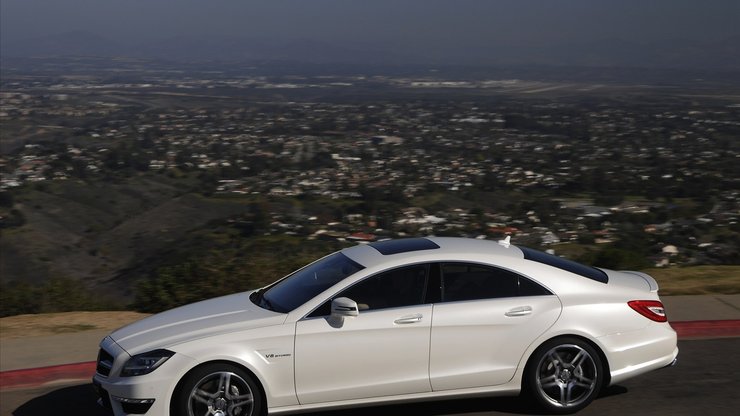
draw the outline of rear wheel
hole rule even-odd
[[[187,375],[174,397],[172,416],[257,416],[262,414],[262,398],[259,388],[250,375],[238,367],[224,363],[214,363],[196,369]]]
[[[575,412],[584,408],[598,395],[604,380],[603,367],[599,354],[588,343],[576,338],[560,338],[549,341],[541,346],[533,355],[529,362],[526,372],[526,379],[528,390],[543,408],[549,412],[562,414]]]

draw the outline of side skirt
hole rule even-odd
[[[334,410],[348,408],[418,402],[440,400],[497,396],[515,396],[519,394],[521,389],[521,384],[518,380],[517,384],[511,382],[499,386],[421,393],[393,396],[387,396],[371,398],[340,401],[291,406],[285,406],[267,409],[270,415],[277,415],[298,413],[319,410]]]

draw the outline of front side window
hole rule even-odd
[[[286,314],[347,277],[365,268],[341,253],[335,253],[311,264],[301,269],[270,287],[263,293],[257,292],[253,299],[254,302],[263,307]]]
[[[441,265],[442,297],[443,301],[449,302],[522,296],[534,296],[551,294],[548,290],[531,281],[513,272],[495,267],[464,263],[447,263]]]
[[[424,265],[416,265],[392,270],[369,277],[337,294],[334,298],[346,297],[355,301],[360,311],[376,310],[417,305],[424,303],[424,298],[426,287],[426,278],[428,266]],[[330,308],[331,300],[329,300],[308,316],[311,317],[326,316],[330,314]]]

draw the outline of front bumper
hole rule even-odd
[[[132,357],[110,338],[105,338],[101,344],[102,348],[114,358],[109,374],[101,374],[99,370],[94,376],[92,382],[100,398],[99,403],[104,407],[110,409],[115,416],[142,415],[164,415],[169,414],[169,403],[177,382],[182,376],[181,372],[193,365],[193,360],[181,354],[175,354],[149,374],[129,377],[118,377],[125,363]]]
[[[98,404],[112,412],[116,415],[122,414],[133,415],[145,415],[150,411],[157,399],[133,399],[111,396],[98,380],[93,377],[93,386],[99,397]]]

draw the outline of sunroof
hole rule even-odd
[[[406,238],[408,239],[389,240],[371,243],[369,245],[377,250],[384,255],[389,255],[415,251],[435,249],[441,248],[438,245],[430,240],[423,238]]]

